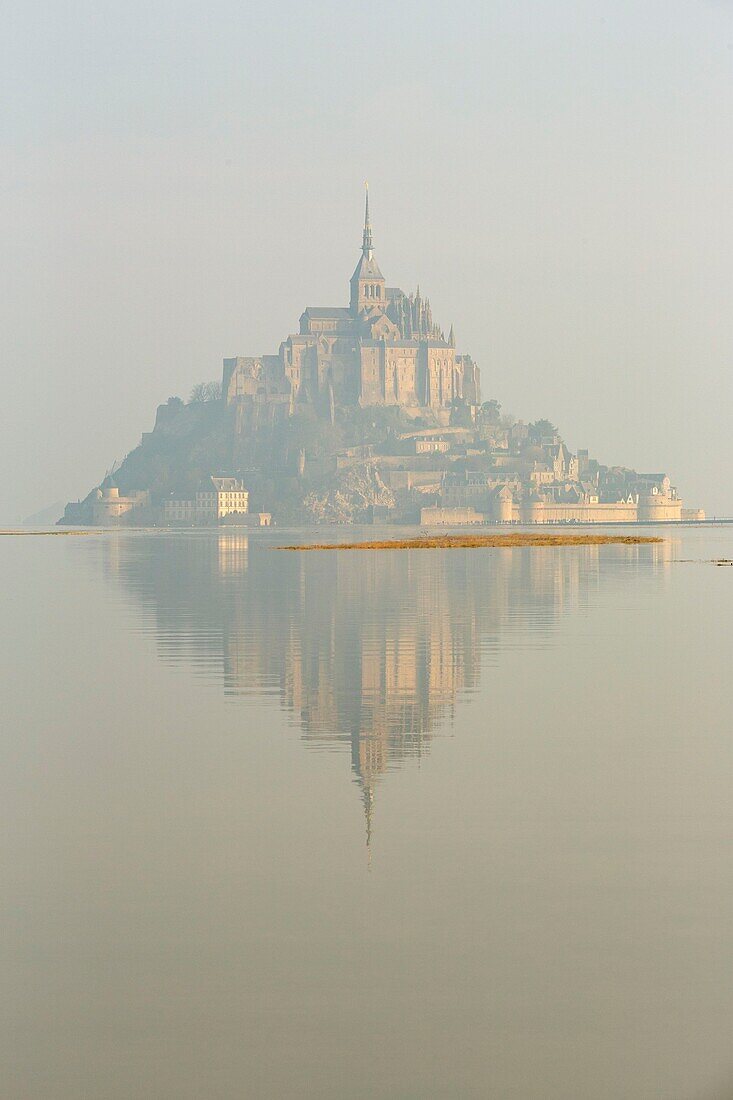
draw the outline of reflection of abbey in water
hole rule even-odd
[[[349,745],[354,776],[362,789],[369,833],[374,792],[378,778],[410,756],[419,756],[441,724],[450,718],[457,698],[477,688],[481,662],[497,661],[502,645],[516,638],[531,621],[534,638],[552,629],[562,611],[584,605],[592,589],[639,560],[668,560],[671,544],[552,550],[429,551],[281,553],[238,533],[208,537],[133,538],[104,542],[108,565],[152,612],[160,654],[169,661],[191,661],[196,668],[221,675],[225,692],[232,695],[277,695],[310,742]]]

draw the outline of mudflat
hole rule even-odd
[[[428,535],[402,539],[393,539],[347,543],[321,543],[275,546],[279,550],[375,550],[481,548],[489,547],[502,548],[580,546],[595,546],[612,544],[638,544],[661,543],[665,539],[655,536],[591,534],[573,535],[542,533],[509,533],[509,534]]]
[[[95,534],[99,532],[92,530],[29,530],[5,529],[0,531],[0,536],[81,536]]]

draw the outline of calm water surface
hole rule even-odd
[[[491,1097],[525,1100],[724,1100],[733,1096],[733,727],[731,640],[733,568],[717,568],[704,559],[733,557],[733,528],[669,529],[665,546],[505,550],[282,553],[283,532],[114,533],[0,539],[3,586],[1,841],[2,1100],[212,1100],[243,1097],[374,1098]]]

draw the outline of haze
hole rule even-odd
[[[12,523],[54,501],[83,496],[152,426],[157,403],[220,375],[223,356],[274,351],[308,304],[347,304],[348,281],[360,248],[363,180],[369,178],[376,249],[388,283],[428,293],[436,317],[481,366],[483,394],[521,418],[552,418],[572,448],[587,447],[601,461],[669,472],[684,498],[713,515],[733,515],[731,253],[733,5],[724,2],[553,0],[475,4],[340,5],[316,3],[5,3],[0,50],[0,230],[4,255],[0,334],[4,401],[0,459],[6,472],[0,519]]]

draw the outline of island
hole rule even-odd
[[[528,423],[505,414],[497,398],[482,399],[480,369],[470,354],[458,350],[453,324],[446,331],[436,322],[428,297],[387,285],[375,256],[367,189],[361,252],[349,284],[348,306],[306,306],[296,332],[287,336],[272,354],[224,358],[221,381],[197,384],[186,401],[174,395],[158,407],[154,429],[83,498],[67,504],[61,525],[269,526],[273,522],[286,525],[391,523],[439,527],[494,524],[663,523],[705,519],[703,510],[685,507],[667,472],[643,473],[622,465],[603,465],[585,449],[570,450],[555,425],[545,418]]]

